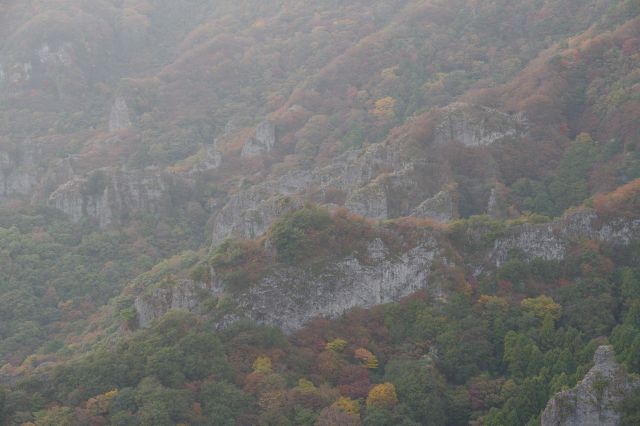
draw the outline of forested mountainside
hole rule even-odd
[[[315,0],[6,0],[0,3],[0,423],[11,425],[475,425],[640,424],[640,55],[640,3],[636,0]]]

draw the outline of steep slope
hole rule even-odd
[[[470,421],[492,425],[535,423],[549,397],[582,379],[595,347],[610,339],[622,363],[638,373],[640,346],[636,309],[638,249],[638,180],[640,176],[640,9],[634,0],[489,0],[300,1],[296,0],[90,0],[10,1],[0,3],[0,365],[0,381],[11,386],[6,395],[0,386],[0,421],[43,424],[206,424],[212,418],[235,418],[239,424],[466,424]],[[625,405],[624,422],[636,414]]]
[[[221,139],[220,148],[229,166],[215,176],[222,191],[232,193],[234,180],[259,172],[263,177],[296,168],[308,169],[312,161],[325,165],[347,149],[382,141],[390,130],[427,108],[446,105],[469,89],[491,86],[509,79],[555,42],[597,23],[614,25],[632,12],[612,1],[593,4],[545,4],[539,11],[533,3],[462,6],[454,2],[398,1],[394,6],[385,1],[362,7],[356,1],[337,8],[330,2],[316,3],[313,8],[301,7],[294,2],[165,2],[89,3],[77,0],[54,6],[7,5],[5,38],[1,50],[5,155],[18,164],[5,167],[5,195],[36,194],[41,202],[63,182],[51,182],[45,171],[57,167],[53,159],[71,154],[79,178],[97,168],[126,164],[134,168],[172,164]],[[246,129],[269,114],[279,135],[267,158],[239,161],[242,144],[251,145]],[[460,183],[461,198],[472,205],[457,209],[463,216],[484,211],[494,179],[508,184],[521,176],[482,176],[477,188],[466,190],[478,176],[452,176]],[[19,158],[29,158],[24,139],[49,150],[35,161],[40,167]],[[541,163],[561,152],[566,138],[556,137],[546,143],[547,155],[538,159]],[[414,131],[429,136],[429,128],[442,123],[422,118],[413,122]],[[499,105],[504,112],[527,110],[527,93],[514,98],[523,105]],[[354,199],[353,207],[367,214],[367,191]],[[483,121],[462,133],[492,132],[491,124]],[[633,42],[626,42],[626,55],[633,59]],[[513,145],[509,152],[532,143],[528,140]],[[539,120],[534,124],[547,130],[552,123]],[[448,138],[455,139],[461,135],[449,132]],[[619,42],[635,39],[632,33]],[[627,34],[637,25],[628,23]],[[587,38],[600,31],[593,28]],[[567,25],[555,25],[564,19]]]
[[[121,325],[117,335],[97,336],[97,344],[86,355],[66,360],[34,355],[17,370],[5,366],[0,372],[4,380],[14,380],[2,415],[11,422],[205,424],[218,418],[232,419],[240,424],[287,423],[306,418],[305,424],[537,424],[575,419],[578,423],[594,420],[594,409],[601,421],[620,419],[633,425],[640,342],[639,181],[593,200],[597,210],[582,209],[552,223],[493,221],[482,217],[456,222],[448,228],[405,220],[380,226],[337,212],[333,215],[311,207],[291,213],[273,226],[267,240],[224,243],[204,264],[192,253],[158,266],[138,279],[112,307]],[[133,295],[156,280],[162,281],[139,299],[137,306],[154,306],[156,316],[146,327],[132,332],[136,318],[130,315]],[[418,284],[424,288],[398,302],[342,312],[357,295],[356,305],[399,298],[394,283]],[[205,282],[223,283],[226,295],[214,298]],[[245,301],[241,311],[255,320],[240,322],[233,301]],[[340,288],[350,288],[346,296],[325,304],[325,295],[341,294]],[[300,320],[319,313],[335,317],[333,320],[317,318],[302,325]],[[363,273],[352,281],[336,271]],[[277,323],[291,333],[255,323]],[[324,293],[327,283],[336,286],[338,293]],[[44,399],[49,405],[39,410],[31,407]],[[613,359],[612,343],[624,368]],[[428,244],[433,256],[421,252]],[[171,304],[176,309],[160,317]]]
[[[447,231],[429,224],[423,229],[407,231],[393,226],[375,226],[338,212],[332,217],[329,213],[315,207],[306,207],[284,215],[258,242],[226,242],[217,248],[211,260],[202,263],[199,280],[182,279],[172,285],[162,281],[160,288],[148,290],[134,301],[140,325],[145,327],[171,309],[187,309],[195,312],[206,311],[203,305],[214,299],[227,299],[226,309],[233,305],[232,312],[222,312],[220,322],[225,325],[244,317],[291,332],[318,316],[337,317],[355,306],[364,308],[399,300],[421,289],[436,299],[445,299],[464,287],[459,283],[451,288],[452,271],[458,269],[465,276],[477,276],[489,273],[507,265],[516,253],[519,260],[527,264],[534,262],[563,262],[576,244],[585,239],[623,250],[636,244],[640,239],[640,218],[631,206],[628,214],[614,211],[613,215],[588,209],[580,209],[550,223],[527,223],[504,226],[496,222],[457,222]],[[639,180],[620,190],[632,200],[636,200]],[[324,252],[336,243],[335,251]],[[456,245],[462,248],[462,255],[455,249]],[[215,309],[210,313],[219,316]]]
[[[559,393],[551,399],[541,418],[541,426],[564,425],[593,425],[612,426],[619,425],[621,421],[620,408],[625,396],[640,385],[640,381],[628,375],[620,365],[616,363],[613,348],[609,346],[601,346],[596,351],[594,358],[594,367],[589,371],[581,382],[573,389]]]

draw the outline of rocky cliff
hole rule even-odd
[[[17,146],[0,148],[0,199],[19,196],[39,201],[56,187],[69,179],[74,175],[73,167],[71,158],[51,158],[55,145],[47,145],[30,140],[26,140]]]
[[[343,206],[361,216],[380,220],[406,216],[413,216],[447,222],[459,216],[459,186],[445,151],[449,143],[462,143],[473,149],[482,149],[494,143],[508,143],[524,134],[527,128],[522,120],[489,108],[457,103],[442,110],[438,116],[441,121],[434,134],[415,155],[410,156],[387,141],[348,151],[334,158],[329,165],[310,169],[300,166],[287,167],[286,171],[270,173],[259,183],[230,190],[224,206],[212,214],[213,242],[219,242],[230,236],[254,238],[263,233],[277,216],[310,200],[320,204],[335,204]],[[122,166],[95,169],[106,162],[84,160],[83,153],[74,155],[74,161],[84,167],[81,175],[74,172],[70,159],[57,158],[43,163],[37,147],[49,145],[25,143],[19,153],[0,152],[0,196],[25,195],[43,200],[66,213],[75,221],[85,218],[97,219],[102,226],[121,223],[131,211],[138,210],[152,214],[158,211],[157,200],[166,199],[164,179],[156,176],[162,173],[137,170],[117,172]],[[219,168],[223,162],[223,153],[216,146],[204,145],[199,153],[168,167],[168,171],[189,179]],[[244,143],[240,155],[243,159],[264,156],[276,148],[277,137],[275,123],[264,120]],[[122,131],[133,126],[129,107],[124,95],[116,95],[105,117],[110,132]],[[106,192],[87,194],[83,187],[98,174],[108,174]],[[96,139],[96,151],[117,151],[123,142],[119,136]],[[48,61],[63,54],[43,48],[41,54]],[[486,198],[487,211],[495,211],[495,196],[477,195]],[[479,183],[479,187],[495,185],[492,177],[486,182]],[[476,190],[464,187],[468,193]]]
[[[526,134],[526,121],[518,116],[512,116],[489,108],[457,103],[442,111],[440,124],[430,140],[426,141],[421,151],[407,160],[402,151],[384,142],[374,144],[361,149],[348,151],[334,159],[328,166],[311,169],[296,169],[279,176],[273,176],[254,186],[240,189],[233,193],[228,202],[214,218],[213,241],[218,242],[230,236],[245,238],[254,238],[267,228],[275,217],[273,207],[277,199],[285,196],[300,204],[309,199],[319,203],[336,203],[361,216],[376,219],[386,219],[412,215],[416,217],[429,218],[444,222],[457,218],[459,214],[457,191],[454,174],[442,148],[451,143],[460,143],[477,150],[495,143],[508,143]],[[267,151],[273,139],[273,130],[264,123],[256,130],[256,136],[248,141],[243,149],[243,157],[250,151],[252,156]],[[495,209],[487,192],[486,200],[487,210]]]
[[[276,141],[276,127],[272,122],[266,121],[259,124],[256,129],[255,135],[247,140],[243,146],[240,157],[247,158],[259,156],[270,152],[275,147]]]
[[[444,262],[444,257],[434,236],[426,234],[414,248],[398,255],[392,255],[382,241],[376,238],[369,243],[367,251],[367,262],[350,257],[326,266],[322,270],[314,272],[300,267],[280,267],[270,273],[246,291],[232,293],[232,303],[236,306],[235,314],[223,319],[222,323],[235,319],[239,315],[266,324],[275,325],[289,333],[301,327],[314,317],[336,317],[354,307],[368,307],[397,300],[421,289],[425,289],[437,298],[443,295],[437,280],[432,279],[432,268],[436,262]],[[205,284],[184,280],[172,287],[154,289],[134,300],[140,324],[144,327],[170,309],[197,310],[204,291],[215,297],[221,297],[228,292],[224,282],[215,276],[212,270],[212,282]]]
[[[564,259],[571,244],[582,239],[588,239],[600,241],[615,246],[625,246],[640,239],[640,219],[613,218],[605,220],[597,215],[595,211],[588,209],[582,209],[568,214],[553,222],[541,224],[524,224],[508,230],[506,234],[497,239],[492,250],[488,255],[492,263],[497,267],[501,266],[507,259],[511,251],[517,250],[524,255],[527,260],[537,258],[560,261]]]
[[[110,132],[113,132],[129,128],[131,125],[131,121],[129,113],[129,109],[125,98],[121,96],[117,96],[114,100],[111,108],[108,127]]]
[[[0,151],[0,198],[16,195],[24,195],[29,194],[36,183],[38,170],[37,172],[35,161],[36,153],[33,147],[26,144],[21,151],[12,153]]]
[[[627,394],[640,385],[640,379],[627,374],[622,366],[615,361],[613,346],[600,346],[594,356],[594,366],[578,384],[572,389],[560,392],[551,399],[542,415],[541,426],[618,426],[621,420],[620,405]]]
[[[130,215],[138,211],[149,213],[157,213],[170,202],[168,190],[171,178],[160,173],[156,170],[136,171],[127,171],[119,169],[108,168],[96,170],[85,176],[76,176],[62,185],[51,194],[48,201],[49,205],[62,211],[68,215],[72,221],[79,221],[84,218],[94,219],[102,228],[114,224],[120,224]]]
[[[435,130],[434,143],[438,145],[452,141],[456,141],[468,147],[486,146],[505,139],[515,139],[526,131],[526,121],[523,116],[518,114],[514,115],[505,114],[490,108],[486,107],[461,103],[455,103],[444,109],[445,116]]]
[[[304,268],[278,265],[248,290],[240,292],[229,288],[224,280],[216,276],[215,270],[211,271],[212,280],[204,284],[184,281],[173,289],[149,289],[135,300],[141,326],[147,326],[149,322],[173,308],[197,309],[199,301],[193,289],[197,288],[206,289],[206,294],[216,297],[229,297],[239,313],[259,322],[278,326],[289,332],[299,328],[312,318],[318,316],[335,317],[354,307],[369,307],[377,304],[395,301],[418,290],[427,290],[433,297],[447,298],[447,291],[442,285],[442,281],[434,278],[434,271],[439,266],[462,269],[470,274],[493,271],[504,263],[513,250],[519,251],[526,262],[538,259],[562,261],[572,245],[583,239],[593,239],[619,248],[640,240],[640,219],[602,217],[590,209],[581,209],[551,223],[511,225],[497,236],[491,246],[478,256],[480,264],[468,263],[468,259],[462,259],[451,250],[447,232],[435,230],[426,231],[414,247],[399,253],[394,253],[378,238],[368,242],[366,261],[352,256],[336,260],[319,271],[311,272]]]

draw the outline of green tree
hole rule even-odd
[[[406,414],[414,421],[423,425],[441,425],[445,423],[446,417],[446,402],[442,396],[443,384],[437,372],[428,361],[424,360],[392,360],[386,365],[384,379],[394,384],[397,390],[398,399],[407,407]]]
[[[204,415],[207,419],[208,425],[215,426],[224,426],[236,424],[235,420],[243,413],[252,411],[254,402],[253,398],[234,386],[225,382],[217,382],[207,381],[202,386],[200,397]]]

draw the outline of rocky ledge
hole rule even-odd
[[[215,271],[211,271],[212,279],[207,285],[183,279],[173,287],[154,288],[135,299],[135,304],[140,325],[144,327],[171,309],[184,309],[196,312],[199,308],[199,301],[205,299],[204,295],[219,297],[230,296],[236,309],[242,316],[264,324],[275,325],[287,332],[295,331],[314,317],[337,317],[353,307],[369,307],[398,300],[421,289],[425,289],[436,298],[442,295],[441,287],[432,279],[432,266],[443,259],[438,243],[433,236],[425,236],[416,247],[399,255],[391,255],[381,240],[377,238],[370,242],[367,255],[368,262],[349,257],[314,272],[298,267],[284,267],[273,271],[247,290],[228,292],[224,282],[215,276]],[[224,324],[238,317],[235,314],[220,321]]]
[[[338,259],[313,272],[304,268],[277,266],[257,283],[242,291],[231,288],[212,270],[209,275],[213,277],[208,283],[196,283],[188,280],[182,281],[173,288],[151,288],[137,298],[135,303],[141,326],[145,326],[171,309],[177,308],[198,311],[202,295],[228,299],[239,313],[258,322],[277,326],[289,332],[301,327],[312,318],[320,316],[335,317],[354,307],[369,307],[398,300],[419,290],[425,290],[434,297],[443,299],[448,296],[443,280],[438,281],[434,272],[439,267],[458,267],[468,271],[490,271],[501,266],[513,250],[521,252],[525,261],[539,259],[563,261],[571,246],[582,239],[592,239],[620,248],[640,239],[640,219],[602,218],[591,209],[582,209],[550,223],[512,225],[479,257],[481,265],[463,264],[450,248],[446,233],[433,229],[426,229],[413,248],[391,254],[389,248],[378,238],[370,240],[364,262],[361,256]]]
[[[149,213],[157,213],[165,206],[169,204],[169,193],[167,189],[170,185],[170,177],[162,174],[157,170],[129,171],[113,168],[97,169],[85,176],[76,176],[55,190],[49,197],[48,204],[53,207],[62,211],[68,215],[71,220],[77,222],[84,218],[95,220],[102,227],[119,224],[134,212],[141,211]]]
[[[594,366],[578,384],[572,389],[560,392],[551,399],[542,415],[541,426],[616,426],[620,424],[621,416],[619,409],[620,405],[627,394],[640,385],[640,379],[627,374],[623,367],[616,362],[612,346],[599,346],[594,356]]]
[[[409,159],[402,157],[400,150],[384,142],[374,143],[364,148],[351,150],[335,158],[330,165],[309,170],[305,168],[274,176],[248,188],[239,188],[213,219],[213,242],[219,242],[228,237],[254,238],[267,228],[275,217],[273,213],[277,200],[285,196],[300,204],[309,198],[320,204],[336,203],[359,215],[374,219],[386,219],[409,216],[434,219],[445,223],[458,217],[457,185],[445,152],[448,144],[453,143],[480,150],[497,143],[510,143],[527,136],[527,122],[519,115],[509,115],[490,108],[456,102],[440,111],[439,123],[432,136],[425,144],[422,150]],[[275,130],[266,122],[257,127],[256,134],[244,145],[242,157],[253,157],[269,151],[275,142]],[[493,213],[497,205],[495,198],[486,194],[487,212]],[[487,185],[494,184],[497,177],[488,178]]]

